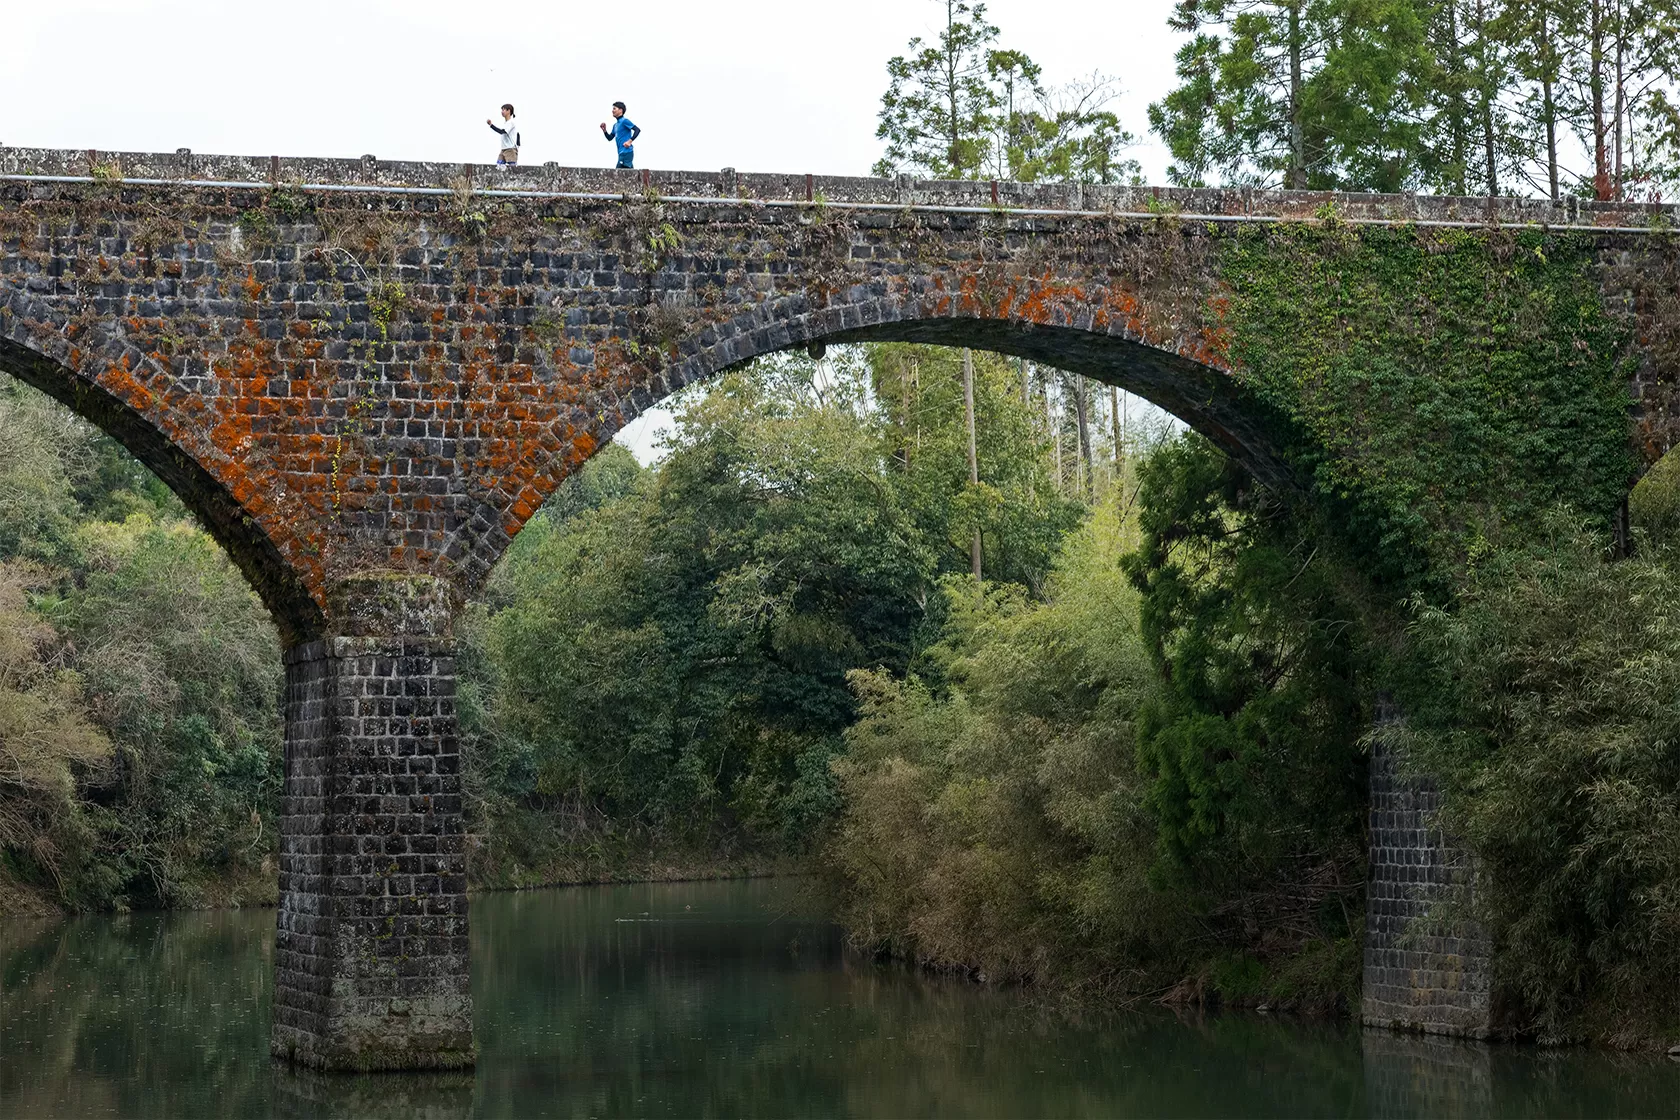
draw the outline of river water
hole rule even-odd
[[[1663,1058],[1478,1046],[1254,1015],[1183,1017],[1157,1011],[1072,1016],[1039,1008],[1021,995],[871,962],[844,951],[838,930],[804,912],[794,883],[754,881],[580,888],[475,897],[472,907],[478,1069],[458,1075],[323,1076],[277,1066],[267,1057],[274,913],[127,914],[36,926],[0,925],[0,1116],[351,1116],[448,1118],[474,1116],[1488,1116],[1680,1116],[1680,1064]]]

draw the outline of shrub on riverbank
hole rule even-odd
[[[78,783],[104,774],[112,756],[111,741],[89,716],[82,677],[63,665],[63,637],[28,607],[28,595],[46,580],[41,569],[24,561],[0,561],[0,850],[7,856],[0,866],[0,911],[39,912],[49,904],[24,887],[4,888],[6,867],[32,881],[38,890],[54,889],[87,861],[94,842],[93,831],[78,809]]]
[[[1191,435],[1159,449],[1142,471],[1141,528],[1118,489],[1069,540],[1043,598],[954,578],[941,585],[949,607],[939,639],[904,680],[880,672],[853,674],[864,709],[837,764],[846,806],[828,851],[844,917],[859,942],[928,963],[1091,994],[1152,993],[1174,997],[1332,1008],[1357,989],[1363,849],[1359,703],[1352,697],[1349,624],[1339,623],[1332,567],[1309,549],[1291,552],[1306,527],[1270,508],[1245,505],[1220,455]]]
[[[31,389],[7,382],[0,386],[0,871],[36,900],[76,909],[202,905],[273,900],[281,739],[279,642],[266,613],[239,573],[160,482],[110,440]]]
[[[1559,511],[1533,543],[1492,552],[1476,566],[1452,607],[1419,606],[1414,632],[1425,668],[1408,688],[1409,725],[1394,732],[1415,766],[1436,776],[1445,786],[1447,824],[1468,842],[1480,860],[1475,911],[1490,924],[1500,985],[1520,1001],[1510,1012],[1513,1027],[1547,1034],[1670,1039],[1680,1032],[1680,556],[1664,546],[1612,563],[1607,538]]]
[[[838,881],[842,918],[856,941],[937,967],[974,970],[994,980],[1038,980],[1102,991],[1157,986],[1176,978],[1180,942],[1194,930],[1191,910],[1180,895],[1155,890],[1149,880],[1155,842],[1135,767],[1135,710],[1156,688],[1152,666],[1136,634],[1136,598],[1113,562],[1125,528],[1112,502],[1072,539],[1043,604],[1008,586],[977,589],[968,577],[949,577],[941,587],[949,608],[939,641],[925,653],[920,674],[903,680],[878,670],[853,674],[863,712],[846,734],[848,753],[836,763],[846,808],[826,854]]]

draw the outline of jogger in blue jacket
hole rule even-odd
[[[618,159],[616,166],[621,169],[633,167],[633,142],[639,135],[641,130],[625,117],[626,107],[623,101],[615,101],[612,107],[612,114],[615,123],[611,128],[603,121],[600,127],[605,138],[616,143]]]

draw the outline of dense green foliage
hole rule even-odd
[[[1345,3],[1295,0],[1179,0],[1169,23],[1177,30],[1198,33],[1176,56],[1181,85],[1150,108],[1151,126],[1167,143],[1176,161],[1171,172],[1176,182],[1203,183],[1213,172],[1225,180],[1307,189],[1402,189],[1418,181],[1421,119],[1414,110],[1425,92],[1421,71],[1426,62],[1421,6],[1409,0],[1351,0]]]
[[[978,414],[988,435],[981,488],[968,486],[956,361],[942,352],[899,347],[873,354],[845,350],[823,367],[790,355],[761,365],[755,376],[732,375],[685,406],[660,468],[640,472],[622,450],[597,457],[516,540],[469,632],[471,779],[488,846],[479,873],[492,881],[605,871],[628,848],[721,853],[800,851],[838,803],[829,765],[857,708],[845,674],[860,667],[902,674],[923,638],[940,574],[966,567],[968,543],[978,525],[990,570],[1027,584],[1041,581],[1076,507],[1056,494],[1009,365],[993,358],[978,362]]]
[[[1363,860],[1363,713],[1352,674],[1358,627],[1339,603],[1338,568],[1314,551],[1310,526],[1272,505],[1199,436],[1168,441],[1143,462],[1135,507],[1117,487],[1067,543],[1041,601],[1006,586],[977,591],[965,580],[945,584],[951,604],[939,637],[904,680],[878,671],[854,675],[864,708],[838,769],[847,799],[830,855],[855,937],[946,967],[967,965],[988,975],[1119,993],[1159,990],[1335,1006],[1355,983]]]
[[[1135,764],[1135,711],[1159,686],[1136,629],[1137,600],[1114,562],[1128,535],[1117,492],[1069,541],[1044,602],[1006,585],[979,589],[962,577],[947,579],[941,589],[949,604],[938,640],[922,653],[910,677],[860,669],[852,679],[863,704],[859,721],[846,733],[848,752],[838,766],[846,809],[827,854],[853,938],[943,967],[972,967],[996,979],[1032,979],[1104,989],[1133,989],[1140,969],[1157,982],[1172,982],[1191,923],[1185,899],[1150,887],[1154,829],[1142,806]]]
[[[1179,85],[1150,107],[1151,127],[1173,152],[1172,180],[1189,185],[1214,181],[1305,189],[1428,190],[1454,194],[1579,194],[1606,200],[1656,198],[1680,185],[1680,136],[1674,104],[1680,65],[1680,6],[1670,0],[1622,3],[1615,0],[1177,0],[1169,25],[1192,36],[1176,55]],[[1585,152],[1587,163],[1571,165],[1572,147]]]
[[[7,383],[0,396],[0,878],[77,908],[272,899],[279,770],[279,648],[274,629],[241,576],[160,484],[115,444],[32,391]]]
[[[1281,504],[1199,436],[1165,445],[1141,465],[1140,546],[1121,561],[1141,595],[1136,626],[1158,669],[1163,686],[1139,710],[1139,768],[1150,781],[1143,798],[1157,824],[1159,847],[1172,864],[1209,876],[1237,867],[1239,877],[1284,876],[1304,860],[1345,895],[1361,881],[1365,762],[1357,745],[1369,706],[1357,676],[1364,639],[1357,583],[1336,559],[1334,538],[1312,522],[1303,506]]]
[[[1627,442],[1628,329],[1604,308],[1587,246],[1567,236],[1375,228],[1353,230],[1332,222],[1325,226],[1282,227],[1239,238],[1220,257],[1231,290],[1227,317],[1241,379],[1303,427],[1302,462],[1349,540],[1367,542],[1368,560],[1393,582],[1447,578],[1506,522],[1530,524],[1562,500],[1609,521],[1634,470]],[[1510,469],[1515,463],[1544,465],[1544,469]]]
[[[24,863],[38,880],[61,883],[66,871],[74,877],[85,861],[93,838],[78,812],[78,787],[88,779],[103,775],[112,753],[111,743],[90,717],[80,676],[60,665],[61,636],[29,608],[28,593],[41,579],[38,571],[16,561],[0,565],[0,775],[0,847],[11,864]]]
[[[1605,313],[1586,246],[1534,234],[1479,236],[1339,229],[1328,211],[1326,225],[1250,236],[1221,258],[1232,299],[1228,320],[1243,378],[1305,428],[1302,444],[1321,498],[1319,543],[1353,545],[1352,565],[1387,592],[1420,587],[1411,635],[1398,639],[1384,599],[1353,595],[1367,632],[1345,631],[1349,651],[1398,689],[1410,719],[1385,732],[1416,769],[1444,782],[1448,823],[1478,857],[1476,897],[1454,913],[1481,917],[1493,933],[1501,988],[1519,997],[1505,1026],[1635,1036],[1680,1024],[1673,983],[1680,879],[1669,664],[1674,468],[1665,461],[1629,504],[1656,549],[1617,565],[1575,518],[1606,526],[1633,470],[1626,448],[1627,327]],[[1180,86],[1151,107],[1151,126],[1173,149],[1175,179],[1328,188],[1655,199],[1676,186],[1677,6],[1562,0],[1180,0],[1173,25],[1197,35],[1178,55]],[[1184,717],[1152,757],[1148,716],[1138,719],[1163,827],[1189,806],[1180,839],[1219,834],[1226,798],[1263,795],[1265,771],[1240,770],[1242,717],[1208,725]],[[1227,600],[1207,580],[1181,585],[1170,565],[1152,574],[1159,602],[1179,608],[1178,648],[1201,654],[1198,620],[1230,604],[1240,625],[1214,629],[1224,640],[1270,615],[1241,601],[1277,590],[1275,567],[1236,565]],[[1305,693],[1333,707],[1347,678],[1339,671],[1265,684],[1241,709],[1258,713]],[[1272,603],[1284,633],[1347,614],[1310,600]],[[1188,681],[1161,644],[1171,692],[1222,693],[1230,680],[1253,682],[1253,663],[1208,682]],[[1141,622],[1149,635],[1157,602],[1146,595]],[[1590,161],[1570,166],[1570,134]],[[1226,511],[1202,527],[1230,529]]]
[[[1481,863],[1474,911],[1491,925],[1502,980],[1522,1001],[1517,1020],[1556,1034],[1587,1029],[1610,1033],[1680,1027],[1680,1022],[1680,782],[1680,568],[1667,548],[1609,564],[1607,540],[1560,511],[1538,539],[1493,552],[1471,573],[1452,609],[1420,605],[1414,630],[1421,656],[1403,694],[1411,720],[1392,734],[1416,767],[1444,783],[1449,824],[1472,845]]]

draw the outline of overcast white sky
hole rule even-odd
[[[0,0],[0,143],[12,146],[296,155],[493,162],[498,139],[483,123],[504,100],[516,104],[525,144],[523,162],[611,166],[612,149],[596,128],[619,98],[645,133],[637,145],[637,165],[655,168],[865,174],[881,152],[874,134],[887,61],[914,35],[934,36],[944,13],[942,0],[747,0],[614,2],[379,0]],[[1060,84],[1098,72],[1119,79],[1123,94],[1113,107],[1142,142],[1135,152],[1151,181],[1165,182],[1166,153],[1147,139],[1146,105],[1170,88],[1178,36],[1164,26],[1172,0],[995,0],[986,7],[1004,45],[1023,50],[1042,65],[1047,83]],[[625,435],[644,453],[654,415]]]

